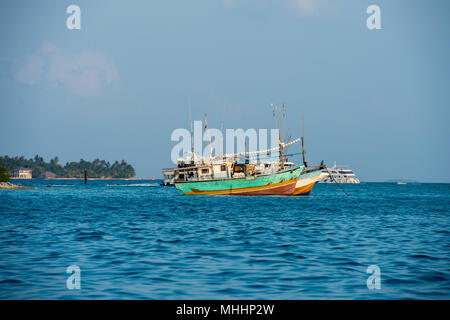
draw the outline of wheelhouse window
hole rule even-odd
[[[226,165],[221,165],[221,171],[226,171]]]
[[[206,174],[209,173],[209,169],[202,169],[201,173],[202,171],[202,174]]]

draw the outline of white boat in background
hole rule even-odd
[[[398,181],[397,184],[400,185],[406,185],[407,183],[408,182]]]
[[[324,169],[322,172],[326,175],[325,176],[322,180],[318,181],[321,183],[332,183],[336,181],[337,183],[344,184],[359,184],[360,182],[358,178],[356,178],[355,174],[351,169],[345,168],[341,168],[337,167],[336,162],[333,167]]]

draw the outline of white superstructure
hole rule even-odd
[[[329,168],[323,170],[323,172],[326,176],[319,182],[324,183],[334,183],[334,180],[339,183],[348,183],[355,184],[360,183],[359,179],[357,178],[352,170],[347,168],[338,168],[336,164],[336,162],[333,167]],[[329,177],[331,173],[332,177]]]

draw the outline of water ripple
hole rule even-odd
[[[163,188],[154,183],[146,184],[136,181],[90,181],[86,186],[78,181],[54,181],[55,188],[47,188],[51,181],[30,180],[22,184],[37,187],[32,190],[0,191],[0,299],[304,299],[450,299],[450,213],[450,186],[446,184],[412,184],[399,188],[394,184],[370,183],[345,187],[352,196],[347,198],[334,185],[317,185],[311,197],[192,197],[180,195],[174,188]],[[82,290],[66,290],[67,267],[73,264],[80,266]],[[366,268],[374,264],[380,266],[382,288],[378,291],[368,290]]]

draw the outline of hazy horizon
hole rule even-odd
[[[162,177],[161,168],[171,166],[170,151],[176,143],[170,141],[172,130],[189,126],[189,119],[200,120],[207,114],[209,128],[269,128],[275,127],[270,104],[285,104],[287,112],[287,127],[293,139],[301,135],[301,114],[304,110],[307,157],[312,166],[323,160],[329,165],[348,165],[360,180],[366,182],[381,182],[391,179],[409,179],[421,182],[450,182],[450,174],[446,169],[450,160],[449,138],[450,70],[448,55],[450,44],[450,1],[356,1],[299,0],[133,1],[76,1],[3,1],[0,13],[0,156],[33,158],[37,153],[47,161],[57,155],[62,164],[71,161],[103,159],[111,162],[125,160],[134,167],[138,178]],[[370,30],[366,27],[367,7],[373,3],[381,8],[381,30]],[[76,3],[81,9],[81,30],[68,30],[66,7]]]

